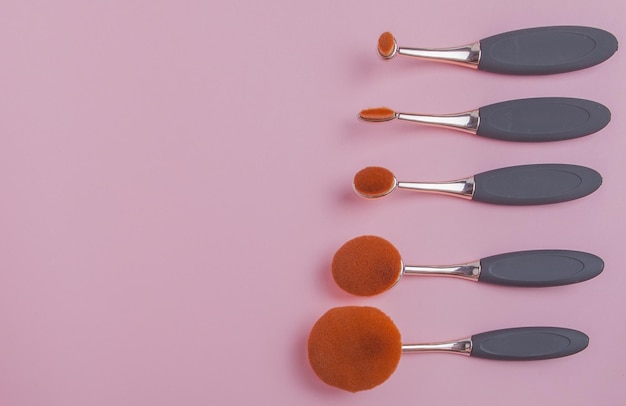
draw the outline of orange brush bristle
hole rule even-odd
[[[399,331],[391,319],[384,312],[372,307],[347,306],[330,309],[313,326],[308,339],[308,353],[310,365],[321,380],[334,387],[353,392],[371,389],[387,380],[395,370],[399,362],[402,352],[401,336]]]
[[[396,42],[394,36],[389,32],[385,32],[380,35],[378,42],[378,50],[379,54],[385,58],[389,58],[393,56],[396,50]]]
[[[396,115],[395,111],[387,107],[380,107],[374,108],[361,110],[359,114],[359,118],[368,121],[388,121],[394,119]]]
[[[361,236],[346,242],[336,253],[332,262],[332,275],[338,286],[349,293],[361,296],[371,296],[379,294],[391,288],[398,280],[402,273],[403,264],[399,252],[391,243],[381,237],[373,236]]]
[[[368,167],[358,171],[354,178],[353,183],[355,191],[364,196],[371,197],[378,197],[383,196],[391,192],[396,187],[396,179],[392,172],[385,168],[379,167]]]

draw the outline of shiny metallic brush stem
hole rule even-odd
[[[475,185],[474,177],[469,177],[469,178],[445,182],[434,182],[430,183],[422,182],[397,182],[397,188],[412,190],[429,193],[441,194],[459,197],[466,199],[471,200],[473,196]]]
[[[442,62],[464,66],[477,69],[480,59],[480,42],[470,44],[451,48],[430,49],[420,48],[408,48],[398,47],[397,54],[414,57],[422,59],[435,60]]]
[[[475,134],[477,133],[480,121],[479,112],[478,110],[474,110],[455,114],[435,115],[431,114],[427,115],[408,113],[396,113],[395,117],[400,120],[410,121],[432,126],[450,128],[460,130],[468,133]]]
[[[402,345],[402,353],[427,352],[445,352],[459,354],[469,356],[472,350],[472,342],[471,337],[453,341],[419,344],[406,344]]]
[[[455,277],[474,281],[478,281],[481,269],[480,262],[479,261],[469,263],[449,266],[404,266],[403,273],[407,275],[415,275],[436,276],[438,275]]]

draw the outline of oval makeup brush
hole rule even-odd
[[[385,59],[391,59],[397,54],[428,60],[451,63],[472,68],[495,73],[522,75],[545,75],[579,70],[599,64],[609,58],[617,51],[618,43],[614,35],[606,31],[597,28],[577,26],[548,26],[511,31],[489,37],[474,43],[457,47],[436,49],[399,47],[392,33],[386,32],[379,37],[378,52]]]
[[[355,238],[347,242],[335,253],[332,263],[332,275],[338,286],[348,293],[361,296],[373,296],[384,292],[392,287],[405,275],[456,277],[472,281],[508,286],[527,287],[546,287],[566,285],[582,282],[593,278],[600,274],[605,266],[603,260],[597,256],[586,252],[567,250],[533,250],[505,253],[462,264],[435,266],[421,266],[404,265],[397,249],[388,241],[380,237],[367,235]]]
[[[390,170],[380,167],[366,167],[356,174],[353,181],[353,188],[357,195],[369,199],[382,197],[387,195],[397,188],[430,193],[444,194],[487,203],[503,205],[542,205],[569,201],[589,195],[599,188],[602,183],[602,176],[593,169],[581,166],[566,164],[532,164],[497,169],[485,172],[463,179],[440,182],[399,182]]]
[[[453,129],[488,138],[507,141],[528,142],[540,142],[557,141],[578,138],[598,132],[610,122],[611,114],[608,108],[597,102],[582,99],[558,97],[545,97],[514,100],[497,103],[473,110],[455,114],[437,114],[405,113],[397,112],[387,107],[374,108],[362,110],[357,117],[368,122],[383,122],[397,119],[426,125]]]
[[[588,346],[589,337],[581,332],[573,329],[554,327],[520,327],[491,331],[456,340],[418,344],[402,344],[400,333],[391,318],[377,308],[369,307],[346,306],[330,309],[315,323],[308,337],[308,353],[310,365],[321,380],[334,387],[353,392],[371,389],[383,383],[393,374],[403,353],[438,352],[445,352],[496,360],[520,361],[529,360],[544,360],[572,355],[583,350]]]

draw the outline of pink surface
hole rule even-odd
[[[485,404],[615,405],[626,402],[623,388],[626,329],[624,318],[626,274],[623,270],[626,124],[625,60],[623,50],[602,65],[583,71],[548,77],[512,77],[399,59],[384,64],[375,52],[377,35],[389,29],[406,45],[453,46],[512,29],[542,25],[575,24],[603,27],[626,42],[625,7],[621,0],[573,1],[476,2],[303,2],[101,1],[47,1],[3,0],[0,7],[0,405],[7,406],[272,404],[276,405]],[[377,389],[353,395],[324,385],[306,362],[306,337],[315,320],[330,307],[350,304],[378,306],[394,319],[407,343],[449,339],[489,330],[524,325],[555,325],[582,329],[592,338],[588,349],[572,357],[542,362],[520,363],[487,361],[442,354],[404,355],[394,376]],[[604,274],[584,284],[539,290],[510,289],[447,279],[406,278],[390,292],[370,299],[350,297],[333,285],[329,267],[334,252],[344,241],[362,234],[378,234],[394,242],[408,264],[455,263],[509,251],[539,248],[571,248],[597,253],[607,262]],[[367,165],[387,166],[406,181],[455,179],[502,166],[540,162],[565,162],[591,166],[603,174],[604,184],[594,195],[577,201],[544,207],[499,207],[443,197],[397,193],[381,201],[361,201],[350,192],[353,173]],[[368,125],[355,120],[359,109],[382,105],[410,111],[455,112],[510,99],[538,96],[569,96],[597,100],[613,110],[612,123],[598,135],[552,144],[514,144],[399,123]]]

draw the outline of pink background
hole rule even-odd
[[[408,60],[381,61],[375,51],[378,34],[390,29],[404,46],[454,46],[517,28],[563,24],[599,26],[626,42],[625,7],[621,0],[572,1],[536,0],[513,2],[474,1],[226,2],[192,0],[60,1],[3,0],[0,4],[0,402],[4,406],[275,404],[309,405],[454,404],[526,405],[531,404],[612,405],[625,403],[626,350],[624,246],[625,236],[626,63],[623,50],[599,67],[550,77],[512,77]],[[307,363],[306,339],[312,324],[330,307],[353,304],[378,306],[393,318],[407,343],[457,338],[492,329],[526,325],[555,325],[582,329],[592,338],[587,350],[572,357],[542,362],[518,363],[488,361],[443,354],[405,355],[391,379],[373,391],[351,394],[324,385]],[[505,288],[440,278],[405,278],[391,291],[373,298],[353,298],[333,285],[329,268],[334,251],[347,240],[362,234],[377,234],[394,242],[407,264],[438,264],[462,262],[509,251],[540,248],[571,248],[597,253],[607,262],[604,274],[584,284],[539,290]],[[541,162],[564,162],[591,166],[603,174],[605,184],[593,195],[574,202],[542,207],[500,207],[438,196],[397,193],[379,202],[362,201],[351,193],[352,174],[366,165],[385,165],[404,180],[448,180],[504,166]],[[500,101],[535,96],[566,96],[593,99],[610,107],[614,119],[601,133],[575,140],[548,144],[507,143],[402,123],[370,125],[355,120],[359,109],[384,105],[407,111],[452,113]]]

